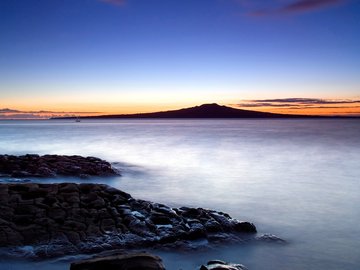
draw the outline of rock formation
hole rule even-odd
[[[159,244],[171,243],[181,240],[191,240],[199,238],[207,238],[211,235],[218,233],[252,233],[257,232],[255,226],[248,222],[241,222],[232,218],[228,214],[211,210],[184,207],[178,208],[172,208],[165,205],[132,198],[129,194],[106,185],[96,184],[76,184],[72,183],[50,184],[42,184],[28,183],[26,184],[0,184],[0,247],[13,247],[30,245],[34,246],[33,255],[40,257],[62,256],[67,254],[90,253],[126,247],[144,247]]]
[[[41,156],[33,154],[28,154],[23,156],[5,155],[0,155],[0,176],[16,177],[20,178],[25,177],[45,177],[68,176],[72,176],[85,178],[91,176],[110,176],[119,175],[118,171],[111,167],[110,163],[95,157],[85,157],[74,155],[75,156],[57,155],[45,155]]]
[[[160,257],[156,256],[146,253],[138,253],[136,254],[130,254],[111,256],[104,257],[100,258],[90,259],[72,263],[70,269],[71,270],[118,270],[165,270],[165,268]]]
[[[71,263],[70,270],[104,270],[102,269],[111,270],[165,270],[165,266],[164,266],[160,257],[147,253],[141,253],[123,254],[110,256],[98,257],[83,260]],[[205,265],[201,265],[197,270],[245,270],[247,269],[244,265],[240,264],[229,263],[219,260],[211,260]]]

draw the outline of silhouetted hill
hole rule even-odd
[[[91,119],[114,118],[292,118],[317,117],[315,116],[294,115],[284,114],[279,114],[262,112],[247,110],[237,109],[212,103],[213,104],[205,104],[198,106],[176,110],[165,111],[149,113],[129,114],[111,115],[91,116],[79,117],[85,119]],[[65,117],[63,118],[53,118],[56,119],[70,119],[76,117]]]

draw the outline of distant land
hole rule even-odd
[[[90,116],[72,117],[55,117],[50,119],[74,119],[78,118],[83,119],[103,119],[126,118],[185,118],[328,118],[333,116],[300,115],[286,114],[280,114],[264,112],[254,111],[250,110],[236,109],[231,107],[219,105],[215,103],[211,103],[193,107],[174,110],[156,112],[148,113],[124,114],[106,115]]]

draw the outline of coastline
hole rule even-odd
[[[201,208],[192,208],[186,207],[172,208],[166,205],[132,198],[130,194],[103,184],[78,184],[72,183],[50,184],[27,183],[7,184],[2,183],[0,187],[0,246],[3,250],[5,256],[14,257],[22,257],[30,259],[44,259],[84,254],[94,254],[106,251],[127,250],[149,247],[184,249],[197,239],[202,239],[209,243],[243,241],[257,232],[254,224],[234,219],[225,213]],[[93,175],[101,175],[105,176],[116,173],[106,161],[93,157],[46,155],[29,155],[18,156],[0,155],[0,172],[10,177],[52,176],[56,177],[56,173],[49,174],[47,170],[43,169],[46,163],[51,164],[52,168],[59,168],[55,163],[60,161],[61,170],[55,171],[61,175],[64,169],[68,176],[82,177],[84,167],[88,173],[89,166],[96,165],[105,171],[93,170]],[[69,170],[73,165],[74,159],[79,165],[79,160],[94,163],[86,166],[78,166],[76,170]],[[42,176],[41,171],[47,172]]]

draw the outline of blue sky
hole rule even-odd
[[[148,111],[188,106],[208,102],[217,102],[223,104],[240,104],[244,100],[252,100],[290,98],[311,98],[351,100],[360,99],[360,0],[272,0],[268,1],[226,0],[103,0],[0,0],[0,108],[31,110],[122,112]]]

